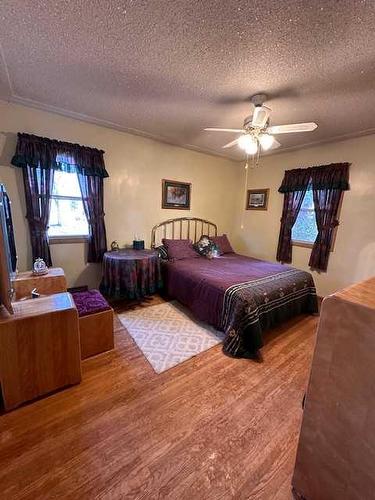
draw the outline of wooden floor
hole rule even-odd
[[[115,318],[116,350],[87,360],[83,363],[83,380],[81,384],[50,396],[0,417],[0,495],[2,499],[165,499],[214,500],[225,499],[291,499],[290,484],[302,411],[301,402],[307,382],[317,318],[303,317],[292,321],[268,335],[267,344],[263,349],[264,362],[260,364],[245,359],[234,359],[224,356],[219,345],[159,375],[155,373],[120,323]]]

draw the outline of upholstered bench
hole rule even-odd
[[[80,342],[81,348],[81,360],[97,354],[113,349],[114,345],[113,330],[113,310],[98,290],[89,290],[85,291],[72,292],[73,299],[77,308],[79,317]]]

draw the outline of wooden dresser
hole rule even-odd
[[[308,500],[362,500],[375,498],[375,277],[323,299],[321,314],[298,447],[295,469],[292,483],[296,497]]]
[[[18,273],[12,284],[15,295],[15,301],[30,296],[33,289],[36,288],[39,294],[46,295],[63,292],[67,290],[67,284],[65,274],[63,268],[50,268],[47,274],[39,276],[34,275],[31,271],[29,271]]]
[[[3,403],[5,410],[13,409],[23,403],[66,386],[79,383],[81,379],[80,346],[78,316],[77,310],[70,293],[60,293],[34,299],[29,299],[13,303],[14,314],[10,315],[3,306],[0,306],[0,380]]]

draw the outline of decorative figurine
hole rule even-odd
[[[111,243],[110,247],[111,245],[111,251],[119,251],[119,245],[117,241],[115,240]]]
[[[44,275],[48,273],[48,268],[46,264],[43,259],[39,258],[37,258],[34,263],[33,270],[33,274],[36,275]]]

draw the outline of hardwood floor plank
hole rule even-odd
[[[307,381],[317,319],[313,317],[300,317],[269,333],[263,352],[265,361],[259,364],[249,360],[229,358],[223,354],[219,345],[157,376],[119,320],[115,318],[115,350],[87,360],[83,363],[83,380],[81,384],[55,394],[0,417],[0,487],[5,499],[68,498],[201,499],[242,498],[251,499],[290,498],[290,483],[301,416],[301,402]]]

